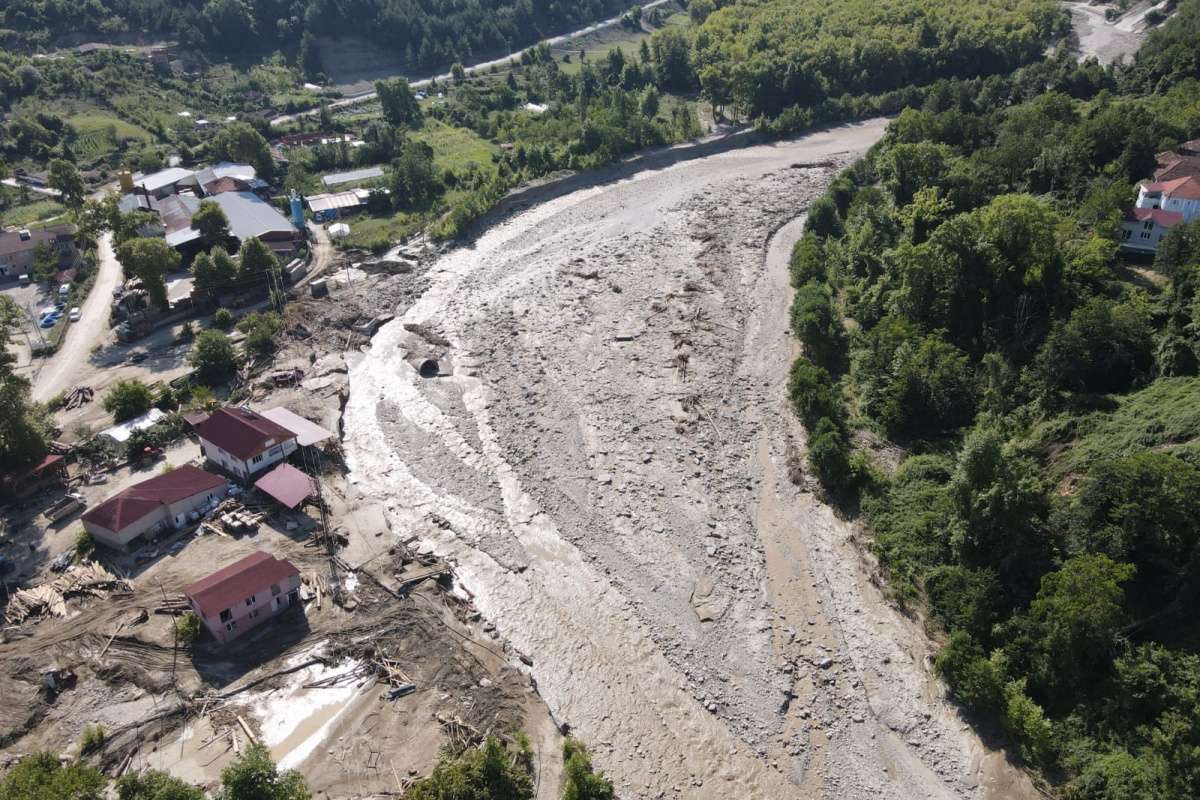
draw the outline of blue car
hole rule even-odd
[[[43,318],[40,324],[40,328],[48,329],[54,327],[60,318],[57,314]]]

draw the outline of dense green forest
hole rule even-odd
[[[311,36],[344,34],[368,37],[405,55],[409,63],[424,69],[487,53],[506,52],[624,10],[625,6],[612,0],[500,0],[492,3],[475,0],[232,0],[92,0],[82,3],[65,0],[7,0],[0,9],[0,28],[7,29],[6,43],[31,49],[47,47],[59,36],[76,33],[99,38],[128,33],[149,33],[178,41],[186,47],[226,54],[263,54],[278,50],[293,52]]]
[[[914,3],[909,0],[845,0],[833,3],[816,0],[738,0],[710,13],[695,37],[695,68],[706,95],[718,106],[729,106],[739,114],[775,116],[790,106],[809,107],[840,96],[874,96],[947,78],[1006,73],[1040,56],[1048,42],[1067,33],[1070,20],[1065,10],[1045,0],[994,0],[966,3],[944,0]],[[711,0],[696,0],[695,7]]]
[[[947,636],[936,664],[965,708],[1006,733],[1024,759],[1072,799],[1111,800],[1200,797],[1200,627],[1193,609],[1200,592],[1200,344],[1200,221],[1171,231],[1152,265],[1127,262],[1119,253],[1121,211],[1133,203],[1135,182],[1153,173],[1156,153],[1200,134],[1200,2],[1189,0],[1128,67],[1104,69],[1063,54],[1003,77],[936,83],[920,107],[903,111],[868,157],[845,172],[813,207],[790,266],[797,293],[791,321],[807,353],[792,366],[792,402],[810,431],[809,465],[848,512],[862,511],[897,601],[928,612],[930,624]],[[879,455],[895,445],[905,454],[897,467]]]

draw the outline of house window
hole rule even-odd
[[[1141,239],[1149,239],[1152,235],[1148,232],[1143,231],[1143,232],[1139,234]]]
[[[255,597],[256,596],[252,595],[246,600],[246,606],[251,606],[255,601]]]
[[[1148,230],[1152,229],[1154,224],[1152,220],[1146,220],[1143,225],[1144,229]]]
[[[227,609],[220,612],[220,622],[229,622],[232,617],[231,610]]]
[[[281,590],[279,584],[272,584],[271,589],[272,596],[280,594]]]
[[[225,629],[229,632],[233,632],[236,628],[236,621],[230,621],[225,625]]]
[[[1131,231],[1127,229],[1123,231],[1123,240],[1127,240],[1131,238],[1132,231]]]
[[[264,455],[260,454],[253,457],[252,462],[256,464],[262,462]]]

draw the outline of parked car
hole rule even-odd
[[[81,311],[79,307],[73,307],[70,311],[68,317],[69,321],[74,322],[78,322],[81,318]]]
[[[70,284],[64,284],[59,287],[58,292],[58,296],[61,298],[65,298],[69,295],[70,291]]]
[[[58,322],[60,318],[58,315],[52,315],[43,318],[39,324],[39,328],[48,329],[53,328]]]

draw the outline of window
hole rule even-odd
[[[1151,234],[1148,232],[1144,231],[1140,233],[1140,238],[1143,239],[1147,239],[1151,238]]]
[[[246,601],[246,605],[249,606],[253,605],[255,601],[255,595],[251,595]]]
[[[273,457],[278,456],[282,454],[282,447],[274,447],[269,451],[269,455]]]
[[[271,588],[271,592],[272,596],[280,594],[281,590],[279,584],[272,584]]]
[[[236,628],[236,621],[230,621],[225,625],[225,629],[229,632],[233,632]]]
[[[1132,231],[1131,231],[1127,229],[1123,231],[1123,239],[1128,241],[1131,237]]]
[[[1143,226],[1146,231],[1152,229],[1154,224],[1152,220],[1148,220],[1144,222]]]
[[[264,455],[260,454],[253,457],[252,462],[256,464],[262,462]]]
[[[227,609],[220,612],[220,622],[227,622],[232,618],[231,610]]]

